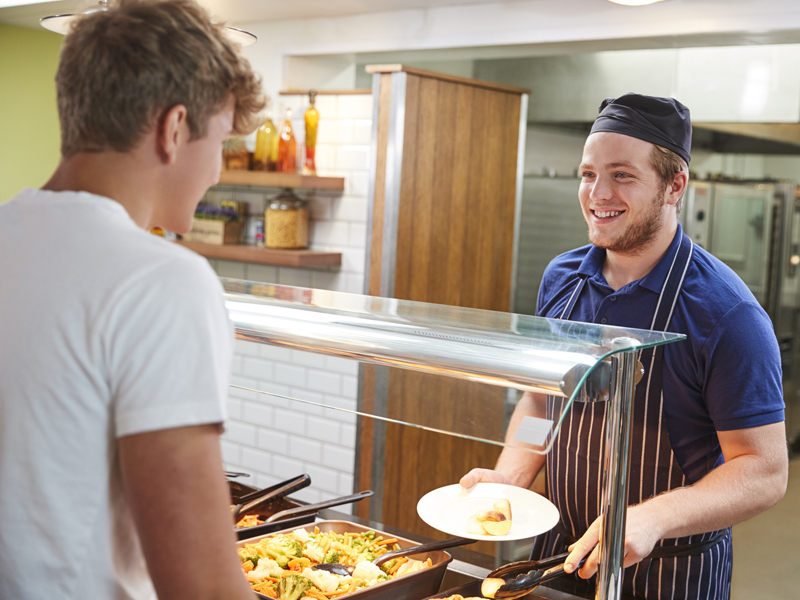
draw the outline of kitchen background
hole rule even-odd
[[[678,97],[691,107],[697,126],[691,167],[695,179],[800,180],[800,4],[793,0],[672,0],[641,8],[618,7],[603,0],[534,0],[515,2],[379,0],[338,3],[207,0],[204,4],[230,22],[255,33],[260,41],[244,51],[263,78],[277,124],[287,106],[294,109],[296,134],[302,146],[304,95],[280,95],[284,90],[344,90],[372,88],[364,65],[397,63],[531,89],[525,152],[521,252],[515,299],[515,311],[530,313],[542,267],[558,252],[584,242],[585,232],[576,203],[569,200],[586,132],[602,98],[632,91]],[[311,200],[311,249],[342,252],[342,267],[302,269],[210,260],[220,276],[363,293],[369,184],[368,173],[374,108],[371,95],[333,94],[316,98],[320,116],[317,158],[318,174],[345,177],[345,192],[295,191]],[[303,471],[312,475],[313,486],[296,495],[309,502],[353,491],[356,455],[356,421],[352,415],[233,388],[229,403],[231,420],[222,445],[227,468],[250,472],[260,487]],[[52,83],[61,36],[36,28],[40,16],[84,10],[88,2],[69,1],[0,9],[0,202],[8,200],[23,186],[41,186],[57,164],[59,134]],[[232,383],[242,387],[354,409],[358,398],[358,364],[349,361],[237,342]],[[755,520],[738,528],[737,561],[753,565],[764,548],[757,539],[798,546],[798,516],[787,508],[788,497],[770,513],[778,524]],[[205,197],[211,204],[228,199],[248,202],[254,214],[280,190],[216,185]],[[776,598],[792,596],[797,585],[776,580]],[[734,583],[734,597],[746,597],[748,582],[744,577]],[[800,497],[796,460],[789,491]]]

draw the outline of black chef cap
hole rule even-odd
[[[591,133],[600,132],[614,132],[640,139],[666,148],[677,154],[689,164],[692,133],[690,111],[686,106],[672,98],[662,98],[629,93],[617,98],[604,99],[600,107],[600,114],[592,126]]]

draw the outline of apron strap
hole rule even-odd
[[[654,331],[666,331],[671,319],[678,296],[690,264],[693,253],[693,243],[687,235],[683,233],[681,241],[673,259],[658,301],[652,324],[650,329]]]
[[[569,320],[583,288],[586,282],[588,276],[578,275],[579,280],[570,297],[567,304],[559,318],[562,320]]]

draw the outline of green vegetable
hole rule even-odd
[[[283,569],[288,569],[288,563],[292,559],[288,556],[275,551],[265,547],[264,551],[267,555],[276,561],[279,566]]]
[[[336,563],[340,562],[340,557],[341,553],[335,550],[331,550],[326,554],[324,558],[323,563]]]
[[[355,564],[362,561],[366,561],[371,562],[376,558],[375,554],[369,550],[364,550],[355,556]]]
[[[384,571],[388,573],[391,569],[396,563],[397,559],[392,559],[380,565],[380,568]]]
[[[291,575],[282,578],[278,585],[277,590],[279,600],[298,600],[303,594],[305,590],[311,586],[311,582],[306,578],[295,575]]]
[[[302,556],[302,545],[301,543],[286,536],[281,535],[270,539],[264,548],[264,552],[276,561],[281,568],[287,568],[289,561],[293,558],[298,558]]]

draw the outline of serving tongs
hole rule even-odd
[[[497,600],[510,600],[522,597],[531,592],[542,583],[555,579],[565,574],[564,568],[566,559],[570,553],[565,553],[537,561],[519,561],[510,563],[490,572],[481,584],[481,592],[483,596]],[[580,561],[578,569],[584,564],[586,556]]]
[[[307,514],[322,509],[356,502],[375,495],[372,490],[366,490],[354,494],[312,504],[309,504],[285,510],[275,513],[265,520],[265,523],[270,523],[291,517]]]
[[[388,552],[378,557],[371,561],[373,565],[378,566],[390,560],[411,555],[432,552],[437,550],[470,544],[477,540],[465,538],[452,538],[452,539],[437,541],[396,550]],[[327,571],[342,576],[348,576],[352,574],[355,569],[355,565],[347,565],[340,563],[322,563],[317,565],[312,566],[312,569]]]
[[[239,503],[231,506],[234,523],[238,523],[244,515],[250,512],[255,508],[261,505],[280,498],[309,486],[311,482],[310,476],[305,474],[296,477],[264,489],[255,491],[240,498]]]

